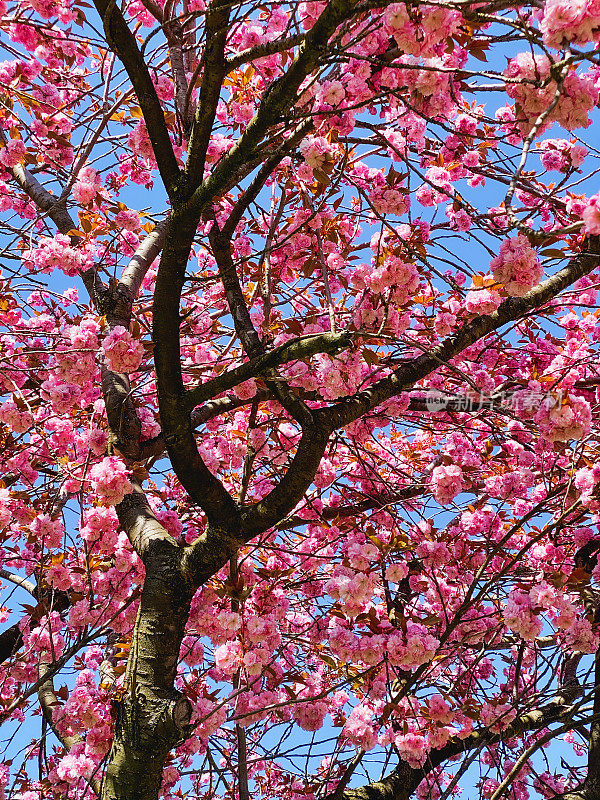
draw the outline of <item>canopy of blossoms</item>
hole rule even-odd
[[[141,800],[195,798],[206,800],[441,800],[449,797],[598,799],[600,788],[600,459],[600,240],[599,117],[600,89],[600,4],[597,0],[386,2],[379,0],[313,0],[297,3],[154,0],[0,0],[0,429],[2,473],[0,487],[0,800]]]

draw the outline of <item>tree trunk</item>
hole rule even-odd
[[[126,693],[118,708],[115,735],[102,788],[101,800],[156,800],[160,790],[164,764],[170,750],[190,734],[191,703],[174,687],[180,647],[189,613],[193,590],[183,579],[180,567],[180,552],[164,541],[153,546],[145,561],[147,576],[145,580],[126,673]]]

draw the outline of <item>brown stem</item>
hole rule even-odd
[[[207,149],[209,143],[223,81],[227,71],[226,59],[224,55],[229,26],[229,19],[231,8],[229,4],[222,4],[220,0],[214,0],[207,6],[205,27],[206,32],[203,76],[199,99],[191,130],[185,174],[187,191],[191,194],[203,180]],[[182,101],[186,107],[185,96]]]

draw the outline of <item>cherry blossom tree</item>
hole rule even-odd
[[[599,153],[593,131],[600,97],[599,0],[455,0],[391,3],[380,0],[310,0],[297,3],[154,0],[0,0],[3,60],[0,64],[1,359],[0,610],[0,718],[2,725],[0,799],[141,800],[156,798],[323,800],[443,800],[465,789],[471,798],[600,798],[600,463]]]

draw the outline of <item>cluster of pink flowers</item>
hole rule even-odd
[[[405,734],[397,734],[394,738],[394,743],[398,749],[401,758],[407,762],[412,768],[417,769],[424,764],[428,753],[430,749],[426,738],[423,734],[415,732],[410,732]]]
[[[81,389],[75,384],[66,384],[58,376],[54,374],[42,383],[42,394],[43,398],[50,401],[52,409],[55,413],[62,414],[73,408],[76,403],[80,400],[81,394]]]
[[[338,153],[338,146],[331,144],[324,136],[308,136],[300,143],[299,150],[308,166],[312,169],[321,169],[327,164],[336,160]]]
[[[149,439],[158,435],[160,431],[160,426],[156,418],[155,413],[149,408],[143,407],[136,410],[141,423],[141,435],[143,439]]]
[[[136,567],[139,562],[139,558],[130,545],[126,533],[120,532],[117,538],[117,545],[114,551],[114,568],[118,573],[126,574]]]
[[[236,706],[236,721],[242,728],[267,718],[269,714],[268,706],[277,703],[279,699],[278,693],[268,690],[263,691],[245,692],[239,696]],[[286,708],[285,718],[289,720],[292,716]]]
[[[115,224],[123,231],[132,232],[139,232],[141,225],[140,217],[138,212],[132,209],[124,208],[119,210],[114,219]]]
[[[451,560],[451,555],[447,546],[442,542],[436,541],[432,541],[425,539],[419,543],[415,551],[422,564],[433,569],[438,569],[442,567]]]
[[[584,206],[582,215],[584,223],[584,229],[587,234],[594,235],[600,235],[600,194],[596,194],[591,197]]]
[[[564,442],[574,439],[581,439],[590,432],[592,417],[590,404],[581,396],[571,394],[563,398],[550,398],[542,403],[534,418],[544,436],[551,442]]]
[[[15,433],[24,433],[32,427],[33,423],[33,415],[27,410],[19,407],[15,401],[11,399],[6,401],[0,405],[0,422],[3,423]]]
[[[100,177],[96,170],[86,165],[79,173],[72,190],[72,195],[75,200],[83,205],[90,205],[96,198],[102,186]]]
[[[536,609],[543,609],[554,624],[559,630],[568,630],[577,622],[577,610],[567,595],[556,590],[556,588],[550,585],[545,581],[541,581],[533,586],[529,592],[530,598]]]
[[[387,7],[383,15],[383,29],[387,36],[393,37],[398,47],[408,54],[429,57],[436,53],[437,45],[452,35],[460,23],[460,15],[455,11],[439,7],[423,6],[420,22],[418,26],[411,20],[405,3],[394,3]]]
[[[61,632],[64,628],[58,612],[52,611],[44,618],[37,627],[30,626],[28,617],[23,618],[21,625],[24,643],[31,652],[35,652],[41,663],[50,663],[63,653],[65,646],[65,639]]]
[[[333,80],[331,81],[324,81],[318,88],[315,97],[321,106],[328,106],[331,108],[339,107],[340,103],[346,98],[346,91],[343,83],[339,80]]]
[[[454,720],[455,714],[448,704],[440,694],[433,694],[428,700],[428,711],[431,719],[442,724],[448,724]]]
[[[302,687],[298,687],[297,697],[300,699],[308,698],[306,702],[302,702],[294,705],[292,714],[294,719],[303,730],[312,732],[320,729],[323,725],[325,717],[329,710],[329,698],[319,697],[320,691],[324,688],[321,681],[315,678],[315,676],[310,676],[307,685]]]
[[[417,800],[439,800],[443,790],[449,784],[451,779],[442,767],[437,767],[428,772],[426,776],[421,782],[417,788],[415,794]]]
[[[144,353],[144,349],[142,343],[133,337],[127,329],[120,325],[114,327],[106,337],[102,343],[102,347],[107,365],[113,372],[124,373],[131,373],[136,371],[140,366]]]
[[[418,623],[409,622],[405,633],[395,632],[389,636],[387,644],[389,660],[392,665],[405,670],[412,670],[432,660],[436,653],[440,643],[438,639],[430,633],[426,627]]]
[[[110,711],[108,705],[101,697],[94,680],[94,673],[88,669],[84,669],[77,674],[76,685],[71,691],[68,699],[62,708],[57,709],[54,715],[56,724],[61,732],[72,735],[74,733],[92,729],[105,728],[105,741],[110,735]]]
[[[98,346],[98,339],[99,325],[92,317],[85,317],[79,325],[69,326],[63,330],[63,340],[56,346],[55,353],[56,369],[53,377],[59,378],[68,383],[82,386],[94,377],[97,369],[95,357]]]
[[[70,0],[60,0],[58,3],[51,0],[26,0],[26,5],[28,5],[44,19],[58,18],[61,22],[66,23],[72,22],[77,17],[72,7]]]
[[[59,548],[63,542],[65,533],[63,525],[60,519],[53,520],[48,514],[43,514],[35,517],[31,524],[31,531],[42,545],[49,549]]]
[[[518,468],[508,472],[492,475],[485,480],[485,487],[487,492],[493,497],[499,498],[507,500],[525,496],[528,488],[532,486],[534,482],[534,477],[532,471],[525,468]]]
[[[594,630],[589,620],[584,618],[573,621],[564,632],[563,639],[566,649],[572,652],[587,653],[595,653],[598,649],[600,637],[597,630]]]
[[[227,610],[228,611],[222,611],[217,615],[216,624],[211,631],[211,638],[214,643],[224,643],[229,640],[234,639],[241,627],[242,622],[239,614],[235,612]]]
[[[244,653],[241,664],[248,676],[252,677],[260,675],[273,656],[270,649],[263,647],[257,647],[248,650]]]
[[[600,3],[596,0],[546,0],[540,25],[544,41],[547,46],[558,49],[568,43],[572,43],[581,45],[591,41],[597,41],[600,31]]]
[[[334,570],[334,576],[326,583],[325,588],[332,598],[341,602],[348,616],[355,616],[362,611],[373,590],[375,577],[362,572],[354,573],[348,569],[341,567]]]
[[[504,285],[505,290],[509,296],[521,297],[538,284],[543,276],[543,269],[537,258],[536,252],[525,235],[519,233],[516,237],[508,238],[502,241],[499,254],[491,262],[491,267],[495,280]]]
[[[503,612],[505,623],[512,631],[527,641],[533,641],[540,633],[542,629],[542,622],[539,616],[535,613],[533,604],[529,593],[515,589],[511,591]]]
[[[425,174],[427,182],[422,184],[417,190],[415,196],[419,203],[424,206],[433,206],[445,201],[453,196],[453,191],[451,183],[451,175],[445,168],[434,166],[428,168]]]
[[[82,752],[77,753],[71,752],[62,757],[56,769],[50,772],[49,779],[57,779],[68,784],[77,784],[82,778],[89,779],[97,766],[94,760],[83,752],[83,747],[79,747]]]
[[[411,67],[404,70],[392,69],[385,72],[385,84],[391,89],[406,87],[412,91],[411,102],[419,113],[434,119],[442,119],[452,115],[455,109],[451,100],[451,91],[452,81],[448,70],[457,67],[461,60],[455,50],[453,53],[444,52],[442,56],[422,59],[412,56],[402,56],[400,60]],[[435,165],[429,169],[438,170],[447,171],[443,168]],[[422,64],[424,69],[415,68]]]
[[[393,287],[395,303],[401,304],[406,303],[411,296],[416,292],[419,286],[419,274],[416,265],[396,256],[389,255],[369,274],[365,276],[365,283],[374,294],[383,294],[387,288]]]
[[[465,308],[470,314],[485,315],[493,313],[499,306],[502,300],[499,292],[492,288],[481,287],[470,290],[465,297]]]
[[[151,141],[145,123],[141,120],[129,134],[128,143],[132,150],[147,162],[154,163],[154,154]]]
[[[447,466],[441,465],[434,468],[431,477],[431,483],[432,493],[436,501],[442,505],[450,503],[456,495],[463,491],[464,486],[463,472],[459,465],[452,464]]]
[[[69,276],[78,275],[92,266],[95,249],[92,244],[86,243],[76,247],[72,245],[70,238],[63,234],[58,233],[53,237],[41,237],[36,247],[26,250],[23,254],[23,264],[32,272],[52,273],[55,269],[59,269]]]
[[[225,153],[234,145],[234,140],[219,133],[216,133],[212,135],[207,151],[206,160],[208,164],[215,164],[221,157]]]
[[[10,169],[20,163],[24,158],[26,151],[24,143],[21,139],[10,139],[4,145],[0,147],[0,163],[8,169]]]
[[[243,664],[243,648],[240,641],[235,640],[227,642],[215,649],[214,655],[216,668],[226,676],[232,676]]]
[[[10,492],[6,487],[0,487],[0,529],[6,527],[12,519],[12,512],[10,506],[10,501],[11,497]]]
[[[84,512],[83,524],[80,530],[82,536],[90,547],[94,545],[106,553],[113,553],[118,539],[118,519],[114,509],[110,506],[95,506],[88,509]]]
[[[94,353],[74,350],[68,345],[62,343],[56,347],[55,362],[55,372],[52,377],[58,380],[66,382],[62,386],[70,384],[72,385],[83,386],[89,381],[93,379],[97,370],[97,367]],[[76,393],[72,393],[71,399],[77,400]]]
[[[305,30],[310,29],[314,24],[323,10],[326,4],[326,0],[305,0],[299,4],[299,16],[302,21],[303,26]]]
[[[302,384],[307,387],[311,385],[316,385],[320,387],[325,399],[334,399],[354,392],[360,383],[362,371],[360,364],[360,359],[356,357],[356,353],[349,353],[333,359],[326,355],[320,355],[315,358],[316,369],[306,372],[303,377]],[[334,472],[336,467],[331,465]],[[334,473],[331,478],[333,481]]]
[[[557,82],[550,77],[552,64],[548,56],[528,53],[521,53],[511,60],[503,73],[511,80],[506,89],[507,93],[521,109],[517,124],[522,134],[529,133],[536,119],[551,106],[557,90]],[[598,101],[598,89],[591,77],[571,71],[565,76],[559,100],[537,131],[538,135],[556,122],[568,131],[589,126],[591,121],[589,114]],[[502,121],[510,122],[510,116],[501,110],[498,118]]]
[[[544,169],[548,171],[554,170],[559,172],[566,173],[573,169],[577,169],[583,162],[588,153],[588,149],[582,145],[565,139],[547,139],[537,145],[541,151],[541,162]]]
[[[451,220],[453,229],[461,232],[465,232],[470,230],[472,223],[472,217],[464,209],[454,210],[453,205],[452,204],[448,204],[445,211],[446,216]]]
[[[369,195],[369,200],[375,212],[381,215],[391,214],[397,216],[401,216],[407,212],[409,207],[409,198],[407,192],[397,189],[399,188],[384,186],[374,188]]]
[[[346,553],[350,567],[356,570],[367,570],[371,567],[372,563],[378,560],[379,552],[377,548],[370,542],[357,542],[349,542]]]
[[[387,581],[398,583],[406,578],[409,572],[407,565],[401,561],[397,563],[391,564],[386,568],[385,577]]]
[[[201,722],[196,729],[197,735],[203,740],[205,740],[222,726],[226,722],[227,716],[227,708],[223,705],[218,705],[208,699],[200,696],[194,704],[195,715]]]
[[[104,502],[109,505],[118,505],[128,493],[132,491],[132,485],[128,477],[127,468],[124,462],[119,457],[111,456],[105,458],[91,468],[89,475],[93,489]]]
[[[537,775],[532,784],[535,791],[539,793],[541,797],[546,798],[550,800],[565,793],[567,786],[566,780],[562,776],[554,775],[547,771]]]
[[[373,709],[366,703],[362,703],[354,708],[347,719],[344,728],[344,735],[355,746],[367,751],[373,749],[377,742],[377,732],[374,717]]]
[[[583,467],[576,471],[574,479],[575,487],[581,492],[580,499],[583,505],[594,511],[599,510],[600,506],[597,499],[594,496],[596,486],[600,483],[600,465],[596,464],[591,468]]]
[[[332,653],[344,662],[349,661],[355,656],[359,646],[358,637],[350,630],[337,620],[331,620],[328,633],[329,645]]]

